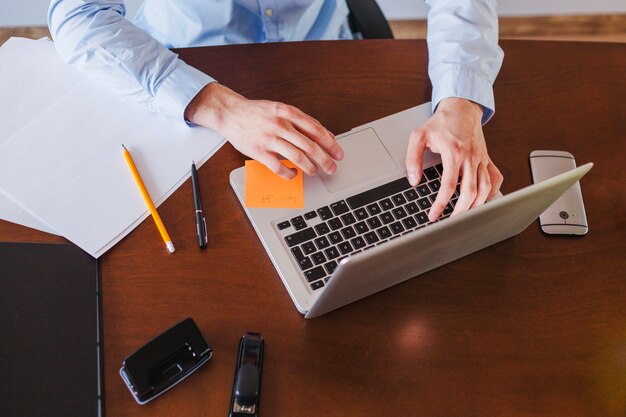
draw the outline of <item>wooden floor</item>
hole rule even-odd
[[[626,42],[626,14],[618,15],[572,16],[526,17],[500,18],[500,38],[506,38],[594,41],[609,42]],[[401,39],[414,39],[425,38],[427,26],[425,20],[390,21],[395,37]],[[50,37],[47,27],[23,27],[21,28],[0,28],[0,45],[12,36],[26,37],[36,39],[46,36]]]

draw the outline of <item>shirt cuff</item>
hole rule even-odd
[[[453,97],[468,99],[482,106],[483,108],[482,125],[486,124],[494,114],[495,110],[495,104],[492,83],[463,67],[455,67],[451,69],[443,72],[431,80],[433,85],[432,98],[432,111],[435,112],[440,101],[446,98]]]
[[[216,81],[215,79],[177,58],[176,67],[164,78],[154,96],[154,110],[159,113],[178,121],[186,123],[184,119],[184,113],[187,106],[196,95],[208,84]]]

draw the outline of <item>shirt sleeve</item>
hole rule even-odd
[[[427,39],[429,54],[429,75],[433,86],[432,99],[433,113],[441,100],[450,97],[458,97],[468,99],[484,106],[482,122],[485,125],[495,112],[495,102],[493,92],[493,84],[500,69],[504,54],[498,44],[498,22],[495,0],[425,0],[429,6]]]
[[[125,18],[125,8],[123,0],[88,1],[84,0],[52,0],[48,13],[48,25],[58,51],[65,61],[89,77],[104,84],[123,98],[138,102],[148,109],[180,121],[184,121],[184,111],[188,104],[203,87],[216,80],[183,62],[176,54],[169,50]]]

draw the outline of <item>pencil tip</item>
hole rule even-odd
[[[127,150],[127,149],[123,143],[122,145],[123,149],[126,150]]]

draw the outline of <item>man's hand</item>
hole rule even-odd
[[[434,221],[439,218],[455,191],[458,178],[461,177],[460,195],[452,215],[453,216],[479,205],[492,198],[499,190],[503,180],[503,176],[488,155],[481,124],[483,110],[481,106],[468,100],[457,98],[447,98],[440,102],[434,115],[419,128],[412,131],[409,143],[406,160],[407,177],[412,185],[417,185],[421,178],[422,170],[422,159],[425,148],[428,147],[432,152],[440,154],[444,168],[438,195],[429,212],[429,220]]]
[[[295,177],[296,171],[288,168],[279,161],[281,156],[291,161],[309,175],[316,175],[318,167],[330,175],[336,171],[336,161],[343,159],[343,151],[332,134],[316,120],[294,107],[283,103],[261,100],[250,100],[217,83],[211,83],[202,89],[190,103],[185,112],[185,119],[195,124],[209,127],[223,135],[240,152],[262,163],[275,173],[287,179]]]

